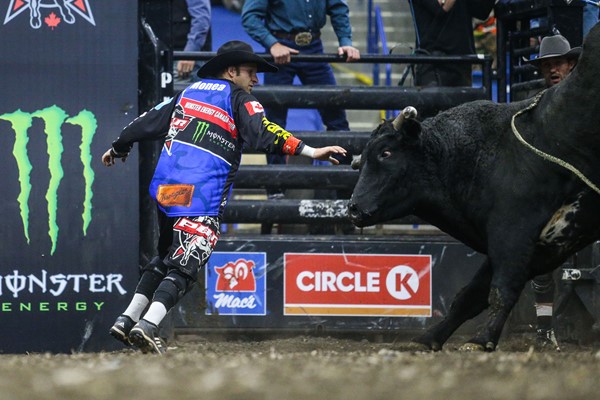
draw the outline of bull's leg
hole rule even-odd
[[[463,350],[475,350],[494,351],[498,343],[502,330],[509,315],[520,295],[527,280],[518,270],[511,274],[505,273],[508,271],[502,271],[502,273],[495,273],[491,283],[488,302],[489,304],[489,313],[487,322],[469,342],[463,346]]]
[[[464,322],[480,314],[484,309],[488,307],[488,299],[492,275],[492,271],[488,260],[485,261],[469,284],[462,289],[456,296],[451,305],[448,315],[440,322],[426,331],[424,334],[414,339],[412,341],[422,344],[435,351],[440,351],[443,345],[456,329],[460,327]]]

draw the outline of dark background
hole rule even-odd
[[[41,8],[42,26],[36,30],[30,25],[28,8],[0,27],[0,78],[2,89],[0,100],[0,166],[3,176],[0,239],[0,332],[2,339],[0,352],[68,352],[72,350],[93,351],[116,347],[107,332],[116,317],[124,308],[134,289],[138,272],[138,223],[137,156],[133,153],[128,162],[108,169],[101,165],[101,156],[125,125],[137,115],[137,60],[138,54],[137,1],[98,1],[80,2],[90,9],[95,25],[73,11],[75,20],[71,25],[62,20],[54,29],[43,22],[53,11],[60,18],[59,8],[50,6]],[[91,147],[92,167],[94,174],[91,222],[85,236],[82,230],[84,184],[82,163],[80,159],[81,129],[68,123],[61,125],[63,177],[58,190],[58,237],[56,251],[51,255],[46,194],[50,177],[44,121],[36,117],[28,131],[27,152],[32,166],[29,225],[30,243],[26,242],[17,199],[20,192],[17,163],[12,153],[15,137],[11,124],[1,117],[19,110],[31,113],[54,105],[63,109],[70,118],[87,109],[96,116],[97,124]],[[92,274],[122,274],[121,284],[127,293],[90,291],[89,282]],[[58,287],[50,283],[50,276],[61,274],[81,274],[86,276],[78,292],[71,282],[60,296],[55,296],[49,290]],[[45,293],[37,284],[30,293],[28,274],[42,279],[45,270],[48,283]],[[16,298],[6,284],[13,282],[14,270],[25,285]],[[75,302],[87,303],[86,311],[75,310]],[[19,311],[19,303],[31,304],[31,311]],[[57,302],[67,303],[67,311],[57,311]],[[48,311],[40,311],[40,303],[48,302]],[[0,14],[3,22],[8,9],[1,7]],[[98,312],[92,302],[105,302]]]

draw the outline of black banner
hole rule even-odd
[[[0,352],[9,353],[48,351],[55,352],[108,350],[119,347],[108,334],[108,330],[131,296],[138,276],[138,176],[137,157],[134,153],[126,162],[109,169],[102,166],[101,156],[123,127],[137,115],[137,2],[114,0],[42,0],[36,1],[0,0],[0,73],[3,93],[0,99],[0,164],[3,176],[0,241],[0,330],[2,338]]]

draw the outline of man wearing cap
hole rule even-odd
[[[537,67],[545,80],[546,87],[551,87],[559,83],[567,77],[575,67],[582,49],[581,47],[572,48],[566,38],[561,35],[546,36],[541,40],[539,55],[534,59],[527,62]],[[547,346],[552,346],[558,350],[559,346],[552,325],[554,293],[554,289],[555,285],[552,273],[536,276],[531,282],[535,298],[537,344],[542,347]]]
[[[102,156],[103,165],[112,166],[118,157],[125,161],[134,143],[144,140],[160,140],[164,143],[150,186],[150,194],[156,200],[159,210],[159,229],[158,256],[145,266],[130,304],[116,320],[109,333],[125,344],[134,344],[144,352],[165,353],[165,344],[159,336],[159,325],[167,313],[192,288],[200,270],[206,263],[215,246],[220,234],[220,222],[231,192],[234,179],[240,163],[243,146],[269,153],[305,156],[338,164],[333,155],[346,155],[346,151],[338,146],[315,148],[310,147],[279,126],[265,119],[262,106],[250,92],[258,82],[257,72],[275,72],[277,68],[254,53],[250,45],[240,41],[229,41],[219,48],[216,55],[198,70],[199,81],[192,84],[170,100],[159,104],[130,123]]]

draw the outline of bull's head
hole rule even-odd
[[[423,160],[420,142],[421,124],[416,120],[417,110],[412,107],[406,107],[395,119],[385,121],[376,128],[361,155],[352,163],[353,169],[360,169],[360,174],[348,206],[348,213],[351,220],[356,226],[362,227],[404,216],[411,212],[415,199],[411,190],[411,186],[416,178]]]

